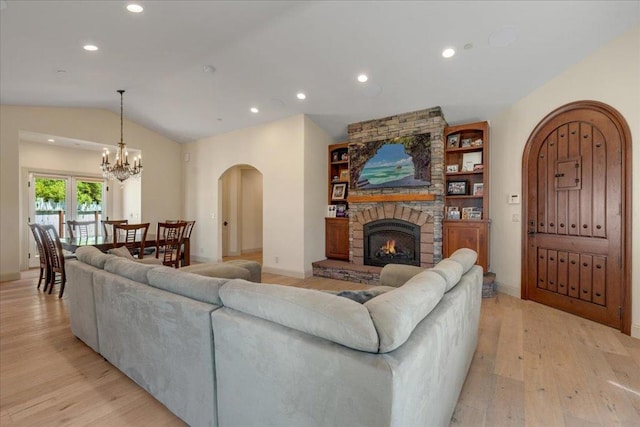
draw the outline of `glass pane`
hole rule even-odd
[[[88,236],[95,236],[100,234],[100,222],[102,218],[103,200],[103,182],[99,182],[79,179],[76,182],[76,202],[77,210],[75,219],[78,221],[93,221],[94,225],[88,227]]]
[[[35,177],[35,222],[38,224],[49,224],[54,225],[60,237],[64,237],[64,228],[63,224],[65,220],[66,210],[66,179]]]

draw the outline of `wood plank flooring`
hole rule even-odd
[[[610,328],[538,304],[499,294],[493,298],[483,300],[478,347],[452,420],[451,426],[640,426],[640,340],[628,337]],[[37,274],[31,271],[23,274],[22,280],[0,283],[0,426],[180,426],[185,425],[161,404],[70,333],[65,301],[36,290]],[[344,289],[367,288],[363,285],[321,278],[301,280],[264,273],[264,282],[309,288]]]

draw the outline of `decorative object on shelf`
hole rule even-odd
[[[343,169],[341,170],[340,171],[340,175],[339,180],[342,181],[348,181],[349,179],[349,170],[347,169]]]
[[[121,101],[121,115],[120,119],[121,129],[121,138],[117,148],[116,157],[113,165],[110,164],[109,159],[109,152],[106,148],[102,155],[102,160],[101,167],[103,178],[111,180],[119,180],[121,183],[131,177],[140,177],[143,169],[141,157],[134,157],[133,166],[128,162],[128,154],[126,146],[123,140],[123,94],[126,90],[119,90],[116,92],[120,93]]]
[[[483,171],[484,169],[484,165],[482,164],[474,164],[473,169],[473,171]]]
[[[482,211],[480,210],[474,210],[468,213],[468,219],[471,220],[481,220],[482,218]]]
[[[332,161],[335,162],[339,161],[339,156],[337,152],[334,152],[332,156]]]
[[[336,217],[336,210],[337,206],[335,205],[328,205],[327,210],[327,216],[328,218],[332,218]]]
[[[334,200],[344,200],[346,196],[346,183],[336,183],[338,184],[333,184],[333,187],[331,199]]]
[[[460,219],[460,211],[458,207],[456,206],[449,206],[445,209],[447,209],[447,219]]]
[[[463,148],[467,148],[472,146],[472,141],[470,138],[466,138],[461,140],[461,144],[460,147]]]
[[[475,152],[464,153],[462,159],[462,171],[474,171],[474,165],[482,163],[482,152],[478,151],[473,151]]]
[[[447,184],[447,195],[467,195],[467,183],[466,179],[461,181],[448,181]]]
[[[480,138],[477,138],[471,142],[471,146],[473,147],[477,147],[482,146],[483,142],[484,141]]]
[[[347,154],[346,152],[342,154],[341,159],[343,161],[347,161],[349,157],[348,156],[348,152]]]
[[[459,146],[460,138],[460,134],[452,134],[454,135],[450,135],[447,139],[447,147],[450,148],[458,148]]]
[[[473,195],[476,196],[482,196],[483,194],[484,184],[482,183],[474,183],[473,186]]]
[[[346,217],[348,216],[347,205],[345,204],[338,204],[336,210],[336,217]]]
[[[457,164],[454,164],[450,165],[446,165],[446,172],[449,173],[454,173],[458,172],[458,166]]]

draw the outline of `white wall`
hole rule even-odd
[[[632,255],[636,262],[632,262],[632,290],[633,300],[632,335],[640,338],[640,262],[640,196],[640,26],[620,37],[536,90],[491,120],[491,202],[492,210],[491,241],[491,268],[497,275],[497,282],[501,291],[519,297],[521,286],[521,222],[512,222],[512,214],[521,214],[521,205],[507,205],[507,194],[521,193],[522,154],[527,140],[536,125],[551,111],[567,103],[579,100],[596,100],[607,104],[618,110],[625,118],[631,130],[633,144],[632,153],[633,212],[632,217]]]
[[[262,174],[254,168],[241,168],[241,216],[242,236],[241,253],[247,253],[262,250],[263,240],[263,183]]]
[[[205,260],[221,260],[221,229],[218,179],[229,167],[240,164],[253,166],[263,175],[263,270],[301,278],[312,269],[307,254],[324,252],[324,239],[310,241],[305,233],[306,226],[323,230],[323,218],[326,202],[313,214],[308,214],[306,210],[315,207],[305,203],[305,197],[316,199],[315,189],[309,196],[305,191],[306,167],[316,168],[315,162],[320,162],[326,168],[326,145],[323,150],[324,155],[312,159],[314,164],[309,166],[305,151],[311,144],[305,140],[305,116],[299,115],[255,127],[206,138],[184,146],[183,153],[189,153],[190,160],[184,172],[186,217],[196,219],[200,231],[192,244],[192,253],[198,258]],[[326,190],[319,178],[313,177],[318,180],[317,184],[309,184],[311,189],[319,188],[323,195]]]
[[[21,246],[20,232],[26,225],[25,218],[20,215],[20,135],[20,131],[25,131],[58,136],[110,145],[119,140],[120,116],[106,110],[65,108],[8,106],[2,105],[0,111],[0,281],[19,278]],[[125,141],[129,146],[142,150],[145,167],[141,192],[142,220],[153,223],[166,218],[181,217],[182,163],[180,159],[181,150],[180,145],[132,122],[125,119],[124,124]]]

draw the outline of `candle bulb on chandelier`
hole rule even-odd
[[[141,158],[142,160],[142,155],[140,155],[139,158],[139,163],[138,165],[141,169],[142,167],[142,162]]]

